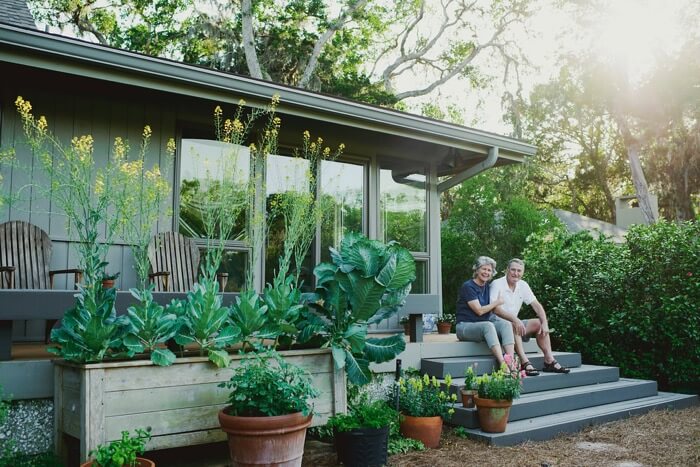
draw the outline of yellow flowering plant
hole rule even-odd
[[[398,387],[399,409],[402,414],[417,417],[426,417],[441,416],[446,419],[450,417],[454,412],[453,404],[457,402],[457,395],[448,393],[443,389],[443,384],[434,377],[430,378],[427,374],[422,377],[415,376],[407,378],[400,378]],[[449,388],[453,378],[448,374],[444,380],[444,388]]]

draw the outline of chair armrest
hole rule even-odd
[[[148,277],[150,282],[153,283],[155,278],[159,277],[163,278],[161,280],[163,285],[163,289],[167,292],[169,289],[169,276],[172,274],[168,271],[159,271],[157,272],[149,273]]]
[[[0,266],[0,272],[14,272],[16,269],[16,267],[12,266]]]
[[[53,289],[54,283],[54,276],[58,274],[74,274],[74,285],[76,289],[78,283],[82,282],[83,270],[74,268],[73,269],[49,270],[50,288]]]
[[[217,273],[217,278],[220,287],[219,292],[224,292],[228,279],[229,275],[228,273]]]

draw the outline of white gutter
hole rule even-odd
[[[470,178],[494,166],[499,156],[499,147],[490,147],[487,158],[481,162],[449,178],[438,184],[437,191],[441,193]]]

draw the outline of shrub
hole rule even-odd
[[[618,366],[624,376],[658,380],[662,389],[681,389],[697,391],[700,371],[695,363],[700,357],[700,347],[694,345],[700,337],[700,253],[700,224],[696,222],[674,223],[661,221],[651,226],[635,226],[628,232],[626,244],[617,245],[606,239],[594,239],[588,233],[569,234],[561,230],[531,236],[525,254],[527,280],[547,311],[551,327],[555,328],[553,343],[556,349],[581,352],[584,362]]]

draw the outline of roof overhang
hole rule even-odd
[[[18,27],[0,23],[0,61],[77,75],[90,78],[226,103],[235,103],[242,97],[252,105],[265,105],[273,94],[279,94],[281,101],[279,109],[282,113],[334,123],[434,144],[444,148],[439,170],[441,176],[458,173],[484,160],[497,147],[498,164],[524,161],[524,157],[536,154],[536,147],[520,140],[406,113],[270,82],[117,49],[76,39]]]

